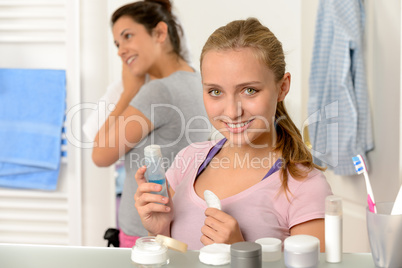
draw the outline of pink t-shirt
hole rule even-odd
[[[289,175],[288,186],[291,193],[287,193],[290,203],[282,190],[280,172],[278,171],[256,184],[240,193],[221,200],[222,211],[232,216],[237,220],[246,241],[254,241],[259,238],[266,237],[275,237],[283,240],[290,235],[290,228],[296,225],[313,219],[324,218],[325,208],[325,198],[332,193],[324,175],[318,170],[314,170],[309,173],[307,178],[301,181],[293,178]],[[207,207],[206,202],[195,193],[194,184],[198,169],[205,159],[211,149],[217,141],[194,143],[178,153],[173,163],[166,174],[169,183],[175,192],[173,199],[174,207],[174,218],[171,225],[171,236],[176,239],[187,243],[190,250],[198,250],[204,246],[200,241],[202,235],[201,230],[205,220],[204,212]]]

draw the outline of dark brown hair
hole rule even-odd
[[[118,19],[124,16],[127,16],[134,20],[135,22],[143,25],[146,29],[149,34],[151,34],[153,29],[157,26],[158,23],[162,21],[166,23],[168,27],[168,32],[169,38],[173,48],[173,52],[181,58],[184,58],[181,54],[180,36],[182,35],[182,28],[177,24],[176,19],[171,12],[172,7],[169,0],[147,0],[143,1],[139,1],[127,4],[119,8],[112,14],[111,21],[112,27]]]
[[[208,39],[202,50],[200,62],[202,68],[202,60],[206,53],[212,50],[233,50],[243,48],[252,48],[255,54],[274,74],[277,83],[284,77],[286,67],[285,58],[281,42],[276,37],[268,28],[264,26],[255,18],[249,18],[246,20],[239,20],[231,22],[225,26],[218,28]],[[277,105],[275,116],[275,127],[277,134],[277,142],[274,149],[279,149],[282,153],[282,184],[284,191],[288,190],[288,171],[295,179],[301,179],[306,177],[309,171],[315,168],[322,170],[326,169],[313,163],[313,159],[311,153],[303,142],[300,132],[288,114],[283,101],[279,101]]]

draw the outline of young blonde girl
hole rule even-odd
[[[253,17],[246,20],[234,21],[216,30],[208,39],[201,53],[201,69],[204,103],[210,122],[225,136],[222,140],[192,144],[180,152],[166,175],[170,188],[170,199],[149,192],[161,190],[161,185],[147,183],[144,177],[145,167],[140,168],[135,176],[139,186],[135,196],[136,206],[143,224],[150,234],[164,234],[188,243],[190,249],[199,249],[203,246],[213,243],[233,243],[241,241],[253,241],[262,237],[276,237],[282,240],[291,235],[306,234],[318,237],[321,242],[321,250],[324,251],[324,209],[325,197],[331,194],[331,189],[319,167],[313,163],[311,154],[303,143],[299,132],[287,113],[283,102],[290,88],[291,75],[285,71],[285,59],[281,44],[270,30]],[[204,190],[211,190],[221,199],[222,209],[208,208],[203,198]]]

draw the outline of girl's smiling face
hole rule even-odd
[[[241,48],[234,50],[226,50],[222,51],[212,50],[206,53],[203,59],[201,72],[202,76],[204,103],[209,119],[215,128],[219,131],[233,144],[263,147],[271,147],[276,137],[276,133],[274,128],[274,124],[277,102],[282,101],[288,92],[290,84],[290,74],[286,73],[280,81],[276,81],[274,74],[262,61],[258,59],[252,48]]]
[[[115,44],[118,49],[118,55],[122,58],[123,64],[127,64],[131,72],[135,75],[142,75],[148,72],[156,60],[159,55],[158,46],[158,37],[154,34],[150,35],[143,25],[135,22],[134,20],[127,16],[121,16],[114,24],[112,30]]]

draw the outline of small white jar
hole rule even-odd
[[[289,237],[284,240],[284,260],[286,268],[314,268],[318,267],[319,261],[320,243],[319,239],[313,236],[307,235],[295,235]]]
[[[131,255],[131,259],[135,265],[139,268],[157,268],[169,263],[168,248],[183,252],[187,252],[187,245],[184,243],[166,236],[159,235],[155,237],[151,236],[144,237],[137,239],[135,246],[132,249]]]
[[[262,246],[262,261],[265,262],[272,262],[279,261],[282,257],[282,242],[280,239],[267,237],[268,238],[261,238],[254,241]]]
[[[137,239],[135,246],[132,249],[131,258],[134,263],[139,267],[143,268],[147,267],[148,268],[153,267],[151,268],[161,267],[161,266],[169,263],[169,259],[167,253],[168,248],[164,245],[156,241],[155,237],[151,236],[148,236]]]

